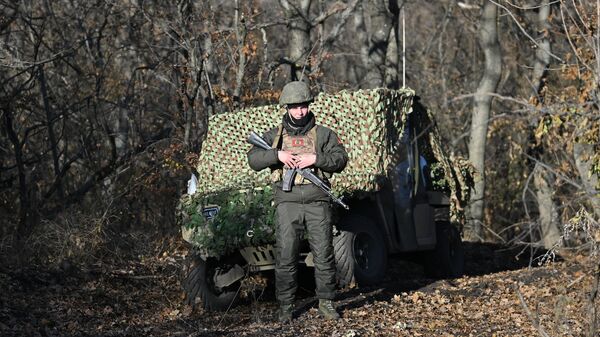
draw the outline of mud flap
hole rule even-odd
[[[436,233],[435,224],[432,207],[428,204],[424,203],[420,203],[415,205],[413,213],[414,217],[415,231],[417,243],[420,249],[431,249],[435,247],[436,241]]]

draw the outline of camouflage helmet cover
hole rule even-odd
[[[311,93],[310,89],[307,83],[300,81],[293,81],[286,84],[282,90],[279,100],[279,104],[282,105],[296,104],[312,102],[314,98]]]

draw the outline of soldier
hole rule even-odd
[[[280,125],[266,132],[263,137],[267,143],[272,144],[273,150],[264,150],[254,146],[248,153],[248,161],[251,168],[257,171],[267,168],[272,170],[273,189],[276,212],[276,295],[280,306],[278,316],[280,322],[292,320],[293,305],[297,284],[297,271],[299,243],[306,228],[309,244],[314,258],[315,270],[316,294],[319,299],[319,314],[328,319],[336,319],[340,317],[333,305],[335,290],[335,267],[332,240],[331,205],[329,196],[320,189],[298,174],[291,191],[286,192],[282,191],[282,178],[288,168],[310,168],[320,177],[325,180],[335,173],[341,172],[346,166],[348,155],[338,136],[331,129],[315,124],[315,117],[308,106],[313,100],[308,84],[300,81],[293,81],[284,86],[279,101],[287,110]]]

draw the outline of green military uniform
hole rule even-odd
[[[251,168],[257,171],[267,168],[272,170],[274,197],[276,209],[276,277],[277,299],[283,305],[292,304],[297,288],[297,268],[299,244],[306,227],[309,244],[313,255],[315,267],[316,293],[320,300],[333,300],[335,292],[335,266],[332,242],[332,231],[330,198],[326,193],[308,181],[296,180],[290,192],[282,191],[282,178],[283,165],[278,159],[277,150],[281,149],[297,153],[315,152],[316,160],[313,169],[322,178],[326,178],[337,172],[341,172],[347,164],[348,156],[343,145],[337,135],[327,127],[316,125],[314,116],[309,112],[310,121],[304,127],[294,127],[287,112],[283,117],[282,125],[274,128],[263,134],[263,139],[276,149],[268,151],[254,146],[248,153],[248,161]]]

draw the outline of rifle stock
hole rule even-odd
[[[251,131],[248,137],[247,141],[251,144],[256,146],[264,150],[271,150],[272,148],[264,139],[255,132]]]
[[[288,169],[283,177],[282,186],[282,190],[287,192],[291,190],[296,174],[301,174],[305,178],[329,195],[333,201],[348,210],[349,206],[342,201],[342,198],[338,198],[331,192],[331,188],[320,178],[313,173],[310,169],[306,168],[302,169]],[[247,140],[250,144],[254,145],[264,150],[272,150],[273,148],[261,137],[255,132],[251,131]]]

